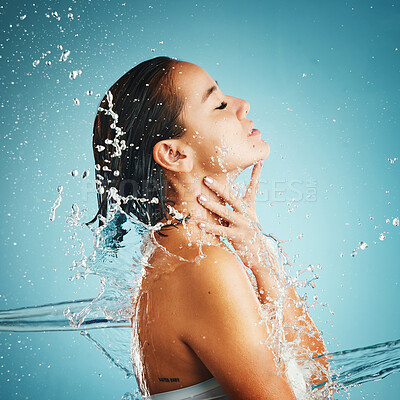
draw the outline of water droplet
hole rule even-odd
[[[344,255],[343,251],[341,254],[340,252],[340,257],[343,257]]]
[[[72,175],[74,177],[78,175],[78,170],[74,169],[76,170],[72,170],[70,173],[70,175]]]
[[[92,90],[88,90],[87,92],[86,90],[86,95],[92,96],[93,95],[93,91]]]
[[[400,218],[396,217],[392,220],[394,221],[392,222],[394,226],[399,226],[399,219]]]
[[[71,71],[69,75],[69,79],[74,80],[79,76],[82,74],[82,70],[75,70]]]
[[[70,20],[73,20],[74,18],[73,13],[68,13],[68,15],[67,15]]]
[[[368,248],[368,244],[364,242],[360,241],[362,242],[359,242],[359,246],[361,250],[366,250],[364,249]]]
[[[386,223],[389,224],[391,222],[390,219],[386,219]]]
[[[40,62],[40,60],[34,60],[33,63],[33,67],[36,67]]]
[[[82,174],[82,179],[84,179],[89,176],[90,170],[89,169],[85,170]]]
[[[63,62],[67,61],[70,54],[71,54],[70,50],[66,50],[64,51],[63,51],[60,57],[59,61]],[[62,50],[62,46],[60,44],[60,50]]]
[[[79,106],[80,104],[80,102],[78,98],[74,98],[73,100],[75,105]]]
[[[384,234],[385,233],[380,233],[379,238],[382,242],[386,237]]]
[[[79,212],[79,208],[78,204],[74,203],[73,203],[71,207],[73,212],[76,214],[80,213]]]
[[[350,256],[351,254],[351,257],[355,257],[357,254],[357,249],[355,249],[351,252]]]
[[[96,148],[98,152],[100,152],[104,150],[105,148],[105,146],[101,145],[97,145]]]
[[[20,20],[24,20],[27,16],[26,14],[21,16],[20,15]]]
[[[52,16],[59,21],[60,21],[61,17],[59,15],[57,11],[55,11],[51,13]]]
[[[61,185],[57,187],[58,197],[51,208],[50,217],[49,215],[49,219],[52,223],[55,219],[55,215],[56,209],[60,206],[62,199],[61,194],[63,190],[63,185],[62,187]]]
[[[109,106],[111,106],[113,101],[113,96],[111,92],[112,91],[107,91],[107,100],[109,104]]]

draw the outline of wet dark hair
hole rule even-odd
[[[93,147],[95,162],[98,211],[91,223],[98,219],[102,225],[101,216],[106,218],[109,211],[115,201],[113,194],[117,192],[121,196],[129,199],[120,204],[122,210],[145,224],[153,226],[169,214],[167,204],[174,204],[166,199],[166,183],[162,168],[153,158],[153,148],[156,143],[162,140],[177,138],[183,135],[184,129],[180,116],[185,100],[179,95],[174,83],[173,72],[175,65],[181,60],[160,56],[140,63],[129,71],[113,84],[102,100],[95,119],[93,131]]]

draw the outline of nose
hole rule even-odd
[[[242,120],[246,118],[246,116],[250,109],[250,105],[246,100],[240,99],[236,99],[238,100],[238,104],[237,115],[239,120]]]

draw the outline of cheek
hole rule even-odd
[[[220,142],[228,145],[228,146],[239,141],[243,141],[243,127],[236,121],[232,121],[228,119],[223,119],[223,120],[216,122],[214,126],[214,136],[220,138]]]
[[[221,142],[221,147],[222,147],[233,153],[237,153],[238,149],[244,150],[244,146],[246,146],[245,141],[244,135],[242,129],[238,129],[237,127],[232,127],[232,129],[228,132],[224,132],[224,133],[221,137],[220,144]]]
[[[215,157],[218,153],[217,148],[222,145],[219,141],[212,137],[207,137],[204,135],[198,135],[198,137],[192,141],[192,148],[195,153],[195,158],[201,163],[210,163]]]
[[[244,140],[243,128],[236,123],[227,119],[221,119],[207,124],[198,123],[196,127],[197,132],[193,136],[190,141],[196,153],[196,157],[203,162],[217,162],[217,158],[220,160],[232,157],[236,157],[243,152]]]

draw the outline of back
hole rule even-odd
[[[188,272],[193,268],[199,268],[195,264],[179,261],[177,257],[170,257],[161,250],[157,248],[148,263],[154,268],[147,268],[141,286],[136,306],[137,314],[138,340],[141,351],[142,363],[144,367],[144,378],[150,394],[162,393],[180,389],[204,382],[213,376],[193,351],[182,339],[182,334],[185,324],[191,324],[185,317],[189,299],[185,299],[182,288],[189,284],[196,284],[188,278]],[[187,258],[191,258],[190,254],[181,254]]]

